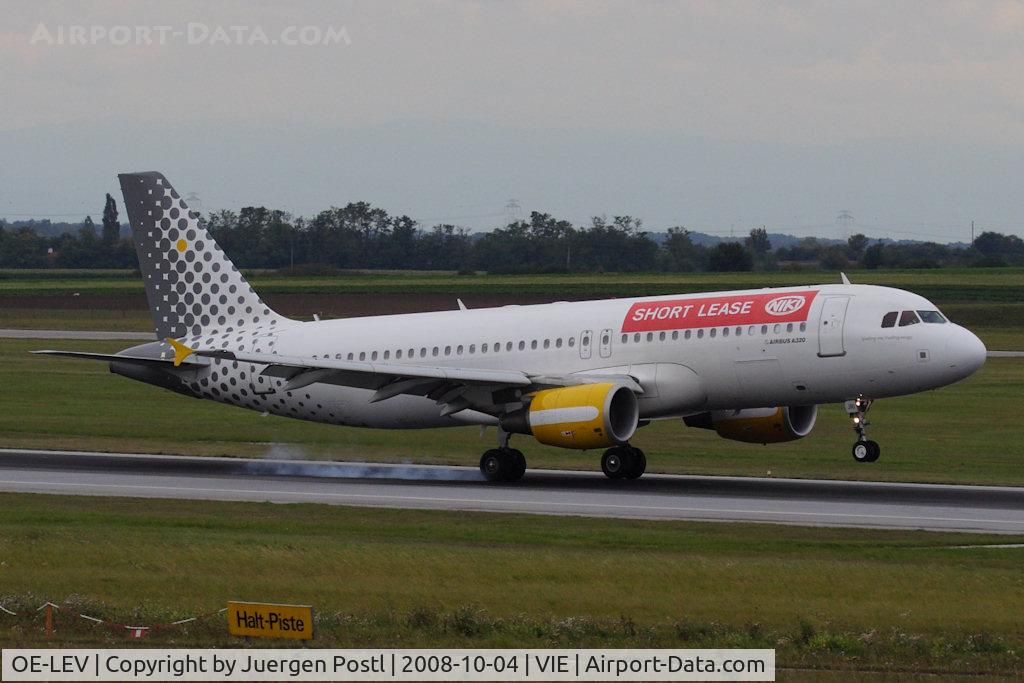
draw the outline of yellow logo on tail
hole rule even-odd
[[[164,340],[173,347],[175,353],[174,362],[174,366],[177,367],[181,365],[181,363],[195,352],[193,349],[172,338],[169,337]]]

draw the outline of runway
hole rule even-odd
[[[401,508],[569,515],[633,519],[735,521],[827,526],[916,529],[1024,534],[1024,488],[960,486],[694,476],[648,475],[633,482],[609,480],[599,473],[530,470],[522,481],[511,485],[485,482],[476,468],[119,454],[0,449],[0,491],[103,496],[325,504]]]
[[[0,329],[0,338],[29,339],[89,340],[122,340],[155,341],[156,337],[154,332],[107,331],[80,330],[76,331],[31,329]]]

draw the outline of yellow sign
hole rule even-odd
[[[312,606],[271,604],[229,601],[227,609],[228,629],[230,634],[236,636],[282,638],[309,640],[314,639],[313,612]]]

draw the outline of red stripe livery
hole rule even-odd
[[[632,305],[623,322],[622,332],[639,332],[707,327],[805,321],[818,290],[809,290],[783,293],[749,294],[638,302]]]

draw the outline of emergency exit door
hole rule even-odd
[[[609,358],[612,353],[612,341],[613,329],[604,329],[601,333],[599,350],[601,358]]]
[[[591,330],[585,330],[580,333],[579,351],[581,359],[590,359],[592,352],[592,339],[593,335]]]

